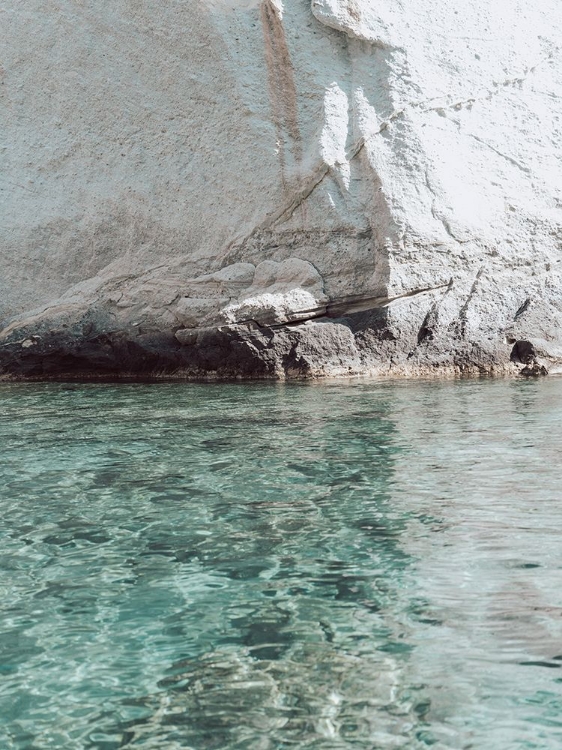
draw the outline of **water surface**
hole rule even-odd
[[[372,748],[514,750],[562,747],[562,507],[560,487],[562,448],[562,380],[410,383],[73,385],[0,385],[0,747],[12,750],[143,748],[147,750],[251,750]]]

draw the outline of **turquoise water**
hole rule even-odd
[[[403,748],[545,749],[562,747],[562,380],[414,383],[71,385],[0,385],[0,748],[10,750],[143,748],[147,750]]]

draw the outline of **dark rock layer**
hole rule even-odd
[[[397,332],[384,309],[335,321],[311,321],[302,324],[272,327],[251,324],[202,329],[182,329],[165,332],[129,330],[100,331],[91,326],[60,328],[26,334],[21,328],[6,338],[0,347],[0,375],[3,379],[46,380],[52,379],[95,380],[182,378],[189,379],[299,379],[331,376],[368,375],[423,376],[437,375],[520,374],[527,375],[547,374],[548,370],[532,343],[523,340],[512,342],[492,342],[488,348],[461,339],[450,345],[435,340],[431,331],[423,327],[419,331]]]

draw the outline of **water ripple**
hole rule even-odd
[[[215,384],[1,385],[0,532],[0,747],[13,750],[142,748],[146,750],[244,750],[378,748],[519,750],[562,746],[562,517],[558,469],[562,455],[562,380],[428,383]]]

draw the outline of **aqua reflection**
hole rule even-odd
[[[559,669],[562,665],[559,537],[562,518],[557,502],[562,382],[473,381],[457,383],[361,383],[310,385],[1,385],[0,392],[2,455],[0,462],[2,525],[1,540],[0,745],[19,750],[54,748],[256,748],[376,748],[542,747],[561,738]]]

